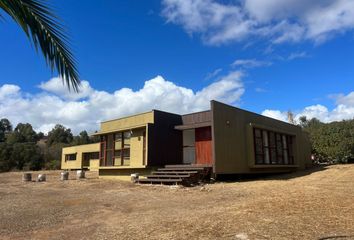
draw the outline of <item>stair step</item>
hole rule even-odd
[[[154,171],[153,170],[152,175],[179,175],[184,175],[189,174],[189,175],[193,174],[197,174],[199,172],[197,171]]]
[[[146,175],[145,177],[150,179],[153,178],[172,178],[176,179],[183,178],[189,178],[190,176],[190,174],[172,175],[164,175],[166,174],[158,175],[154,174],[152,175]]]
[[[141,183],[180,183],[184,180],[180,179],[140,179],[136,182]]]
[[[172,168],[158,168],[158,171],[202,171],[205,169],[202,167],[185,167],[187,168],[179,167],[174,167]]]
[[[210,168],[213,166],[209,164],[180,164],[178,165],[166,165],[163,167],[168,168],[182,168],[180,167],[185,168]]]

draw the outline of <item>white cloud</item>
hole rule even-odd
[[[20,90],[21,89],[17,86],[16,85],[4,84],[4,85],[0,87],[0,100],[4,100],[9,97],[13,97],[18,95]]]
[[[282,112],[278,110],[269,110],[267,109],[262,112],[262,115],[276,119],[287,122],[287,116],[286,112]]]
[[[302,51],[303,52],[296,52],[292,53],[288,56],[287,60],[292,60],[300,58],[304,58],[308,57],[308,54],[306,52]]]
[[[205,80],[208,80],[213,78],[219,75],[219,74],[223,69],[221,68],[217,68],[219,69],[216,69],[212,72],[208,73],[205,78]]]
[[[154,109],[158,109],[178,113],[186,113],[209,109],[210,100],[214,99],[230,104],[237,104],[244,92],[242,81],[242,73],[238,71],[234,71],[221,78],[217,81],[195,92],[191,89],[180,86],[159,76],[145,82],[144,86],[140,89],[136,91],[126,88],[119,89],[112,93],[92,89],[88,81],[83,82],[84,90],[76,96],[63,90],[60,79],[52,79],[47,82],[42,83],[40,87],[44,91],[36,95],[32,95],[21,91],[20,87],[15,85],[6,85],[0,86],[0,118],[7,118],[15,125],[20,122],[30,122],[37,131],[48,132],[57,122],[70,128],[76,133],[85,130],[91,131],[98,130],[100,121],[107,120]]]
[[[274,43],[291,42],[298,42],[304,40],[311,40],[317,43],[323,42],[335,34],[345,32],[354,28],[354,0],[311,0],[247,0],[223,2],[214,0],[162,0],[162,15],[168,22],[180,25],[190,34],[198,33],[206,43],[218,45],[232,41],[241,41],[248,37],[255,37],[265,38]]]
[[[65,99],[76,100],[88,97],[93,91],[94,90],[90,87],[89,82],[85,81],[86,80],[81,81],[80,92],[68,91],[67,87],[64,83],[61,78],[57,77],[55,77],[46,82],[42,82],[39,86],[42,90],[52,93],[61,97]]]
[[[239,60],[235,60],[231,65],[233,67],[253,68],[259,67],[268,66],[272,65],[272,62],[265,61],[261,61],[254,59],[237,59]]]
[[[336,100],[336,107],[331,110],[324,106],[319,104],[306,107],[302,110],[295,112],[295,120],[298,121],[301,116],[305,116],[309,119],[316,118],[324,122],[340,121],[346,119],[354,119],[354,92],[352,92],[347,95],[337,95]],[[263,115],[287,122],[287,111],[271,110],[267,109],[262,112],[262,116]]]

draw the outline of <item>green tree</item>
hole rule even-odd
[[[72,145],[79,145],[92,143],[92,141],[89,136],[87,132],[88,131],[81,131],[78,136],[75,136],[73,140]]]
[[[44,0],[0,0],[0,8],[14,20],[22,29],[26,35],[33,44],[36,50],[40,49],[48,65],[52,71],[56,70],[70,89],[72,88],[74,91],[78,91],[80,83],[78,71],[76,65],[76,61],[69,47],[70,41],[66,30],[54,12]],[[3,17],[0,11],[0,19]]]
[[[25,169],[34,170],[38,170],[42,168],[44,163],[43,160],[40,150],[36,144],[32,142],[28,142],[26,143],[14,143],[11,155],[11,161],[16,164],[15,165],[17,169],[21,170]]]
[[[316,157],[319,162],[323,162],[334,163],[345,162],[354,157],[354,120],[347,120],[338,122],[324,123],[320,122],[318,119],[314,118],[308,121],[305,116],[300,118],[300,124],[305,131],[309,132],[310,140],[312,145],[313,153]]]
[[[47,145],[50,146],[54,144],[55,143],[64,143],[68,144],[72,142],[73,138],[73,136],[70,129],[63,126],[59,124],[57,124],[48,134],[48,136]]]
[[[44,153],[45,165],[46,169],[60,169],[61,163],[62,152],[62,148],[65,147],[69,146],[69,144],[63,143],[55,143],[50,146],[47,146],[45,154]]]
[[[35,131],[33,129],[32,125],[28,123],[19,123],[16,127],[14,131],[8,135],[7,139],[7,143],[12,144],[19,143],[32,142],[36,142],[37,140],[37,135]]]
[[[4,171],[8,171],[15,167],[15,163],[12,161],[11,156],[12,150],[12,146],[8,144],[5,142],[0,142],[0,172]]]
[[[6,137],[6,134],[10,133],[12,130],[12,126],[9,120],[5,118],[4,118],[0,120],[0,142],[1,142],[5,141]]]

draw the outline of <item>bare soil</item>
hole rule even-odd
[[[351,165],[338,165],[299,172],[290,174],[270,176],[256,179],[230,182],[219,182],[191,188],[168,186],[135,185],[129,182],[98,179],[95,172],[87,173],[88,178],[84,180],[74,180],[74,173],[70,173],[71,180],[63,182],[59,181],[60,171],[47,171],[47,182],[21,182],[22,172],[0,173],[0,239],[152,239],[354,239],[354,164]]]

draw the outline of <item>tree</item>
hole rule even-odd
[[[89,136],[87,132],[88,131],[84,131],[80,132],[78,136],[75,136],[72,144],[75,145],[79,145],[92,143],[92,141]]]
[[[55,143],[66,143],[68,144],[72,142],[73,138],[73,136],[70,129],[63,126],[59,124],[57,124],[49,133],[48,131],[48,136],[47,145],[50,146]]]
[[[76,93],[79,89],[80,83],[78,71],[76,65],[76,61],[69,48],[70,42],[67,32],[63,25],[61,24],[59,19],[50,7],[46,4],[44,0],[0,0],[0,8],[12,18],[22,29],[28,38],[33,44],[37,51],[40,49],[48,65],[52,71],[56,70],[70,89],[72,88]],[[4,17],[0,14],[0,19]]]
[[[36,144],[32,142],[27,142],[25,143],[14,143],[12,151],[11,156],[10,158],[13,163],[15,163],[16,168],[20,170],[26,169],[33,170],[40,170],[43,166],[44,164],[42,156],[40,152],[40,150]]]
[[[289,123],[294,124],[296,124],[296,122],[294,118],[294,114],[289,110],[287,113],[287,118]]]
[[[63,143],[55,143],[50,146],[47,146],[46,151],[44,154],[45,164],[46,169],[60,169],[61,164],[62,150],[63,147],[67,147],[70,145]]]
[[[0,120],[0,142],[1,142],[5,141],[6,135],[7,134],[11,132],[12,130],[12,126],[9,120],[5,118],[4,118]]]
[[[313,154],[315,154],[317,161],[322,162],[333,163],[346,162],[350,159],[354,158],[354,120],[346,120],[339,122],[323,123],[318,120],[319,119],[313,118],[307,121],[306,117],[300,117],[300,124],[303,128],[303,129],[309,133],[311,144],[312,144]]]
[[[28,123],[22,124],[24,123],[19,123],[16,127],[14,131],[8,135],[7,139],[7,143],[12,144],[19,143],[32,142],[36,142],[37,140],[37,135],[35,131],[33,129],[32,125]]]
[[[11,156],[12,150],[12,146],[4,142],[0,142],[0,172],[3,171],[8,171],[15,167],[15,163],[12,161]]]

